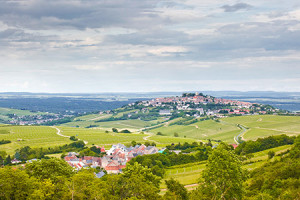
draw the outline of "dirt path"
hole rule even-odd
[[[51,128],[53,128],[57,130],[56,134],[62,137],[69,138],[71,137],[69,136],[68,136],[61,134],[61,130],[58,128],[54,126],[51,126]],[[88,142],[83,140],[83,142],[86,144],[84,145],[88,144]],[[80,138],[79,140],[81,140]]]

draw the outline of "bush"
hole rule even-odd
[[[79,139],[74,136],[70,136],[70,140],[75,141],[76,141],[78,140]]]

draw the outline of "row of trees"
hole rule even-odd
[[[253,153],[280,146],[293,144],[296,137],[294,136],[289,137],[289,136],[283,134],[283,135],[274,136],[270,136],[265,138],[260,138],[255,141],[246,141],[240,144],[235,150],[236,153],[239,154],[246,154]]]

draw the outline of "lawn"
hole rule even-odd
[[[2,145],[0,145],[0,151],[3,150],[10,154],[14,153],[16,149],[26,146],[35,147],[50,147],[57,146],[69,143],[72,142],[67,138],[65,138],[57,135],[55,129],[50,127],[42,126],[0,126],[0,140],[4,139],[9,141],[10,139],[11,143]]]

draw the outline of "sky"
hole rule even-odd
[[[300,0],[294,0],[194,0],[39,0],[0,0],[0,92],[41,92],[60,93],[71,92],[88,93],[111,92],[146,92],[169,91],[229,91],[283,91],[300,92]]]

